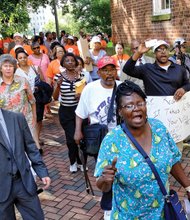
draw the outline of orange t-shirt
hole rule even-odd
[[[13,40],[11,38],[7,37],[8,38],[2,39],[0,41],[0,48],[4,49],[3,50],[4,55],[5,54],[8,53],[9,42],[10,44]]]
[[[27,53],[29,55],[33,54],[33,50],[32,52],[31,46],[27,45],[23,45],[25,46],[22,46]],[[12,48],[10,52],[11,55],[15,58],[16,58],[16,56],[14,48]]]
[[[48,55],[48,50],[46,46],[44,45],[40,45],[40,50],[43,54],[44,53]]]
[[[47,68],[46,75],[47,77],[52,79],[53,81],[54,76],[59,73],[61,72],[60,67],[60,62],[57,58],[56,60],[51,61],[49,65],[48,66],[48,70]]]
[[[115,61],[118,66],[119,67],[120,67],[120,63],[124,62],[122,61],[126,61],[131,57],[127,54],[119,55],[116,54],[111,57],[114,58]]]
[[[74,54],[75,55],[79,56],[79,51],[77,46],[75,45],[69,45],[67,44],[63,47],[65,47],[66,51]]]

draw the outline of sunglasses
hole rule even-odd
[[[133,47],[135,48],[131,48],[134,50],[138,50],[138,47]]]
[[[34,47],[33,50],[40,49],[39,45],[38,47]]]

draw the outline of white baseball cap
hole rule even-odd
[[[186,43],[186,40],[183,38],[177,38],[174,43],[173,47],[176,47],[178,44],[181,45],[184,43]]]
[[[91,42],[94,43],[101,43],[101,41],[99,37],[97,36],[93,36]]]
[[[24,49],[22,45],[17,45],[14,47],[14,51],[18,49],[19,48],[20,48]]]
[[[13,35],[13,39],[15,37],[19,37],[23,38],[23,35],[17,32]]]
[[[156,49],[162,45],[165,45],[168,49],[170,46],[166,41],[162,40],[158,40],[154,46],[153,48],[153,52],[155,52]]]
[[[70,35],[66,38],[69,39],[74,40],[73,36]]]

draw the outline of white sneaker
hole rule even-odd
[[[73,173],[77,172],[77,163],[76,162],[72,165],[70,165],[70,172]]]
[[[110,220],[111,214],[111,210],[107,210],[109,211],[104,211],[104,220]]]
[[[83,173],[84,171],[83,165],[78,164],[77,166]],[[86,167],[86,172],[88,169],[88,167]]]

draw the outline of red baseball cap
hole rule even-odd
[[[99,69],[100,69],[110,64],[116,66],[117,66],[116,62],[115,61],[112,57],[108,56],[105,56],[101,58],[97,63],[98,70]]]

